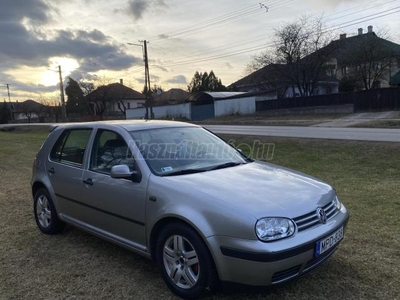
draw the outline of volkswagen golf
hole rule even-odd
[[[180,122],[139,120],[141,121],[114,121],[53,125],[33,164],[32,189],[34,214],[38,228],[45,234],[58,234],[67,223],[155,261],[168,287],[179,296],[192,299],[198,297],[207,289],[214,290],[220,281],[232,282],[256,286],[276,285],[305,274],[321,264],[333,254],[344,237],[349,214],[331,186],[311,176],[269,163],[253,160],[217,136],[199,126]]]

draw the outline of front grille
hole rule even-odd
[[[288,269],[274,273],[271,279],[271,282],[274,284],[280,283],[284,281],[288,280],[298,275],[301,267],[301,265],[299,265]]]
[[[297,226],[299,232],[306,229],[314,226],[321,222],[320,221],[315,210],[311,212],[306,214],[295,218],[293,219]],[[335,203],[336,202],[332,201],[321,208],[324,210],[328,220],[334,217],[334,215],[338,212],[335,206]]]

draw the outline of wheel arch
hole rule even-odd
[[[43,188],[47,190],[48,192],[48,189],[44,183],[40,181],[37,181],[33,183],[32,188],[32,197],[35,197],[35,195],[40,188]]]
[[[173,223],[180,223],[193,229],[201,239],[206,246],[207,248],[214,260],[214,256],[213,255],[210,247],[207,242],[206,238],[197,227],[188,220],[181,218],[177,216],[166,216],[155,223],[151,230],[149,243],[150,253],[153,260],[155,259],[155,250],[157,238],[162,229],[168,224]]]

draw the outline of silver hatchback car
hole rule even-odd
[[[349,214],[332,187],[315,178],[285,168],[251,159],[215,135],[196,125],[178,122],[143,121],[118,121],[57,125],[51,127],[51,132],[34,161],[31,185],[34,202],[34,215],[39,229],[46,234],[58,234],[67,223],[127,248],[156,262],[167,285],[175,293],[184,298],[196,298],[206,289],[215,289],[220,280],[258,286],[278,284],[307,273],[332,255],[343,238]]]

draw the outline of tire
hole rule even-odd
[[[59,233],[64,229],[65,225],[58,217],[54,204],[48,192],[45,188],[41,188],[35,193],[34,200],[34,208],[33,206],[34,212],[35,220],[38,227],[42,233],[51,235]]]
[[[182,223],[170,223],[161,231],[157,239],[156,246],[156,262],[160,270],[164,280],[172,292],[185,299],[196,299],[208,288],[212,291],[216,290],[219,280],[211,254],[200,236],[190,227]]]

